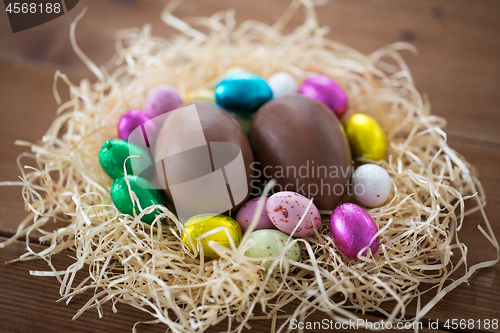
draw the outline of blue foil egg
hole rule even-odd
[[[271,89],[265,80],[256,75],[249,73],[236,73],[227,77],[218,84],[215,89],[215,97],[218,104],[228,110],[241,115],[249,115],[254,113],[265,103],[272,99],[273,94]]]

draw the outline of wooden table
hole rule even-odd
[[[449,144],[476,166],[488,198],[486,210],[496,235],[500,235],[500,12],[500,1],[494,0],[349,0],[335,0],[320,8],[318,14],[320,22],[331,27],[329,37],[368,53],[382,46],[402,40],[413,43],[419,50],[419,57],[405,52],[404,56],[413,72],[417,88],[430,98],[433,113],[448,119]],[[88,12],[77,28],[77,41],[85,53],[98,64],[106,63],[114,52],[113,38],[116,30],[151,23],[155,35],[167,36],[173,32],[160,21],[159,12],[166,3],[159,0],[124,1],[82,0],[74,10],[55,20],[32,29],[14,34],[10,30],[6,13],[0,13],[0,180],[17,180],[16,156],[24,150],[13,145],[15,139],[35,141],[40,139],[55,117],[56,104],[52,94],[52,82],[55,70],[59,69],[75,82],[85,77],[93,78],[71,49],[69,38],[69,25],[84,6],[88,4]],[[31,277],[28,270],[43,270],[48,268],[43,261],[4,264],[25,252],[25,242],[17,241],[12,245],[0,251],[0,332],[116,332],[131,331],[134,322],[151,320],[148,315],[125,305],[118,305],[118,313],[113,313],[109,305],[105,306],[104,318],[99,319],[96,310],[87,311],[76,322],[70,319],[86,301],[86,297],[77,297],[68,306],[58,302],[58,283],[53,278]],[[447,319],[500,319],[500,265],[477,272],[469,281],[445,297],[425,318],[424,327],[428,326],[428,319],[441,322],[438,330],[448,331],[443,325]],[[178,16],[205,16],[229,7],[236,9],[238,21],[253,18],[272,23],[286,7],[288,1],[250,0],[185,0],[176,11]],[[25,213],[19,187],[0,188],[0,242],[13,234]],[[478,214],[468,217],[461,239],[469,246],[469,264],[496,258],[493,247],[485,242],[477,228],[480,218]],[[138,332],[162,332],[165,326],[140,324]],[[250,322],[255,329],[269,331],[267,321]],[[64,254],[54,258],[56,265],[68,264],[71,259]],[[309,320],[318,321],[326,316],[315,313]],[[291,22],[300,23],[300,15]],[[209,331],[223,330],[223,325]],[[424,332],[435,330],[424,328]]]

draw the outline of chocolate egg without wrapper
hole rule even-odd
[[[250,133],[250,139],[261,178],[267,181],[274,177],[277,181],[274,191],[292,191],[314,199],[314,204],[321,210],[332,210],[343,196],[352,173],[352,166],[351,153],[345,133],[336,115],[323,104],[305,96],[297,94],[292,94],[279,97],[267,103],[256,113]]]
[[[234,212],[246,201],[249,195],[249,185],[252,175],[253,156],[248,139],[236,120],[226,111],[207,102],[199,101],[188,105],[180,109],[168,113],[155,143],[155,156],[164,157],[163,161],[168,184],[166,188],[166,195],[173,204],[182,223],[192,216],[204,213],[224,213],[230,209]],[[230,194],[227,188],[228,184],[230,188]]]

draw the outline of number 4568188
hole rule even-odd
[[[9,3],[6,9],[7,12],[16,14],[21,13],[48,13],[46,14],[55,13],[61,13],[61,3],[56,3],[52,4],[52,3],[39,4],[33,3]]]

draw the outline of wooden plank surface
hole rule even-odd
[[[465,0],[335,0],[318,9],[319,22],[331,27],[329,37],[367,53],[387,44],[403,40],[411,42],[419,49],[419,55],[404,54],[420,91],[427,94],[431,102],[433,113],[447,118],[450,144],[477,167],[488,198],[486,210],[496,235],[500,235],[500,146],[499,115],[500,95],[497,91],[500,83],[500,2],[495,0],[478,0],[473,2]],[[69,41],[69,25],[84,6],[88,4],[88,12],[77,28],[77,39],[81,48],[99,65],[106,63],[114,53],[113,39],[116,30],[151,23],[155,35],[166,36],[175,33],[160,21],[159,13],[166,2],[151,0],[132,1],[127,4],[116,1],[82,0],[73,11],[51,22],[29,30],[12,34],[5,13],[0,13],[0,159],[1,180],[17,180],[16,156],[24,150],[12,145],[15,139],[34,141],[40,139],[55,116],[56,104],[52,95],[52,81],[56,68],[68,74],[73,82],[92,76],[72,51]],[[75,322],[70,319],[84,303],[85,298],[77,298],[69,306],[55,302],[58,297],[58,284],[53,278],[29,277],[28,270],[46,268],[44,261],[3,265],[23,253],[23,243],[17,242],[10,247],[0,250],[0,280],[4,291],[0,301],[0,332],[108,332],[129,331],[136,321],[147,320],[148,316],[127,306],[120,305],[118,314],[113,314],[108,305],[104,319],[98,319],[95,311],[87,312]],[[500,269],[498,265],[478,272],[470,280],[470,285],[463,285],[448,295],[425,318],[442,322],[450,318],[479,320],[500,318]],[[288,1],[246,0],[185,0],[175,12],[179,17],[208,15],[227,8],[236,8],[238,21],[254,18],[271,24],[287,6]],[[12,235],[25,214],[19,188],[0,188],[0,236]],[[492,247],[485,242],[476,226],[481,217],[476,214],[468,218],[460,237],[468,246],[470,264],[492,258]],[[141,325],[138,332],[164,331],[162,325],[152,327]],[[266,321],[253,323],[254,328],[268,332]],[[68,263],[68,257],[59,256],[59,264]],[[311,320],[321,320],[325,315],[314,314]],[[301,14],[292,20],[292,25],[301,21]],[[222,325],[209,331],[223,330]]]

